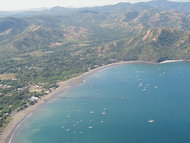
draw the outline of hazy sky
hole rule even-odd
[[[149,0],[0,0],[0,11],[9,10],[19,10],[35,8],[50,7],[56,6],[71,7],[79,7],[96,6],[112,4],[115,4],[121,2],[132,2],[147,1],[151,1]],[[177,0],[180,1],[189,1],[190,3],[190,0]],[[174,1],[176,0],[172,0]]]

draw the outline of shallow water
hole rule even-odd
[[[110,67],[92,74],[86,79],[84,83],[57,95],[57,100],[53,101],[48,104],[43,105],[40,109],[27,119],[17,131],[12,143],[190,143],[190,89],[190,63],[180,62],[182,63],[170,63],[157,65],[155,64],[127,64]],[[148,120],[154,120],[154,123],[149,123]]]

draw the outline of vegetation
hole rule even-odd
[[[12,15],[9,17],[4,17],[0,18],[0,128],[9,121],[9,117],[12,112],[16,112],[21,110],[36,103],[39,98],[47,94],[57,87],[56,82],[69,79],[96,67],[107,64],[125,60],[140,60],[156,62],[160,62],[164,60],[175,59],[189,59],[190,55],[190,15],[189,7],[190,3],[176,3],[164,1],[153,1],[155,2],[139,3],[135,4],[123,3],[116,5],[93,8],[75,9],[68,9],[57,7],[39,12],[32,12],[20,13],[15,16],[10,13],[4,13],[4,15]],[[178,11],[172,10],[177,9]]]

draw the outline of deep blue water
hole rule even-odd
[[[183,62],[181,63],[155,64],[127,64],[110,67],[95,73],[86,78],[86,82],[71,89],[63,92],[57,95],[57,100],[53,101],[48,104],[43,105],[40,109],[27,119],[18,131],[17,131],[12,143],[190,143],[190,63]],[[149,123],[148,120],[154,120],[154,123]]]

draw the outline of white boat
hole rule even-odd
[[[103,110],[102,115],[106,115],[106,112],[104,111]]]
[[[148,120],[149,123],[154,123],[156,121],[154,120]]]
[[[66,130],[67,132],[71,130],[72,129],[68,129]]]
[[[73,126],[77,126],[77,124],[73,124]]]
[[[143,83],[140,83],[139,86],[143,86]]]
[[[145,89],[142,90],[143,92],[147,90]]]
[[[92,111],[90,111],[90,114],[94,114],[94,112]]]
[[[90,126],[87,128],[91,129],[94,127]]]

